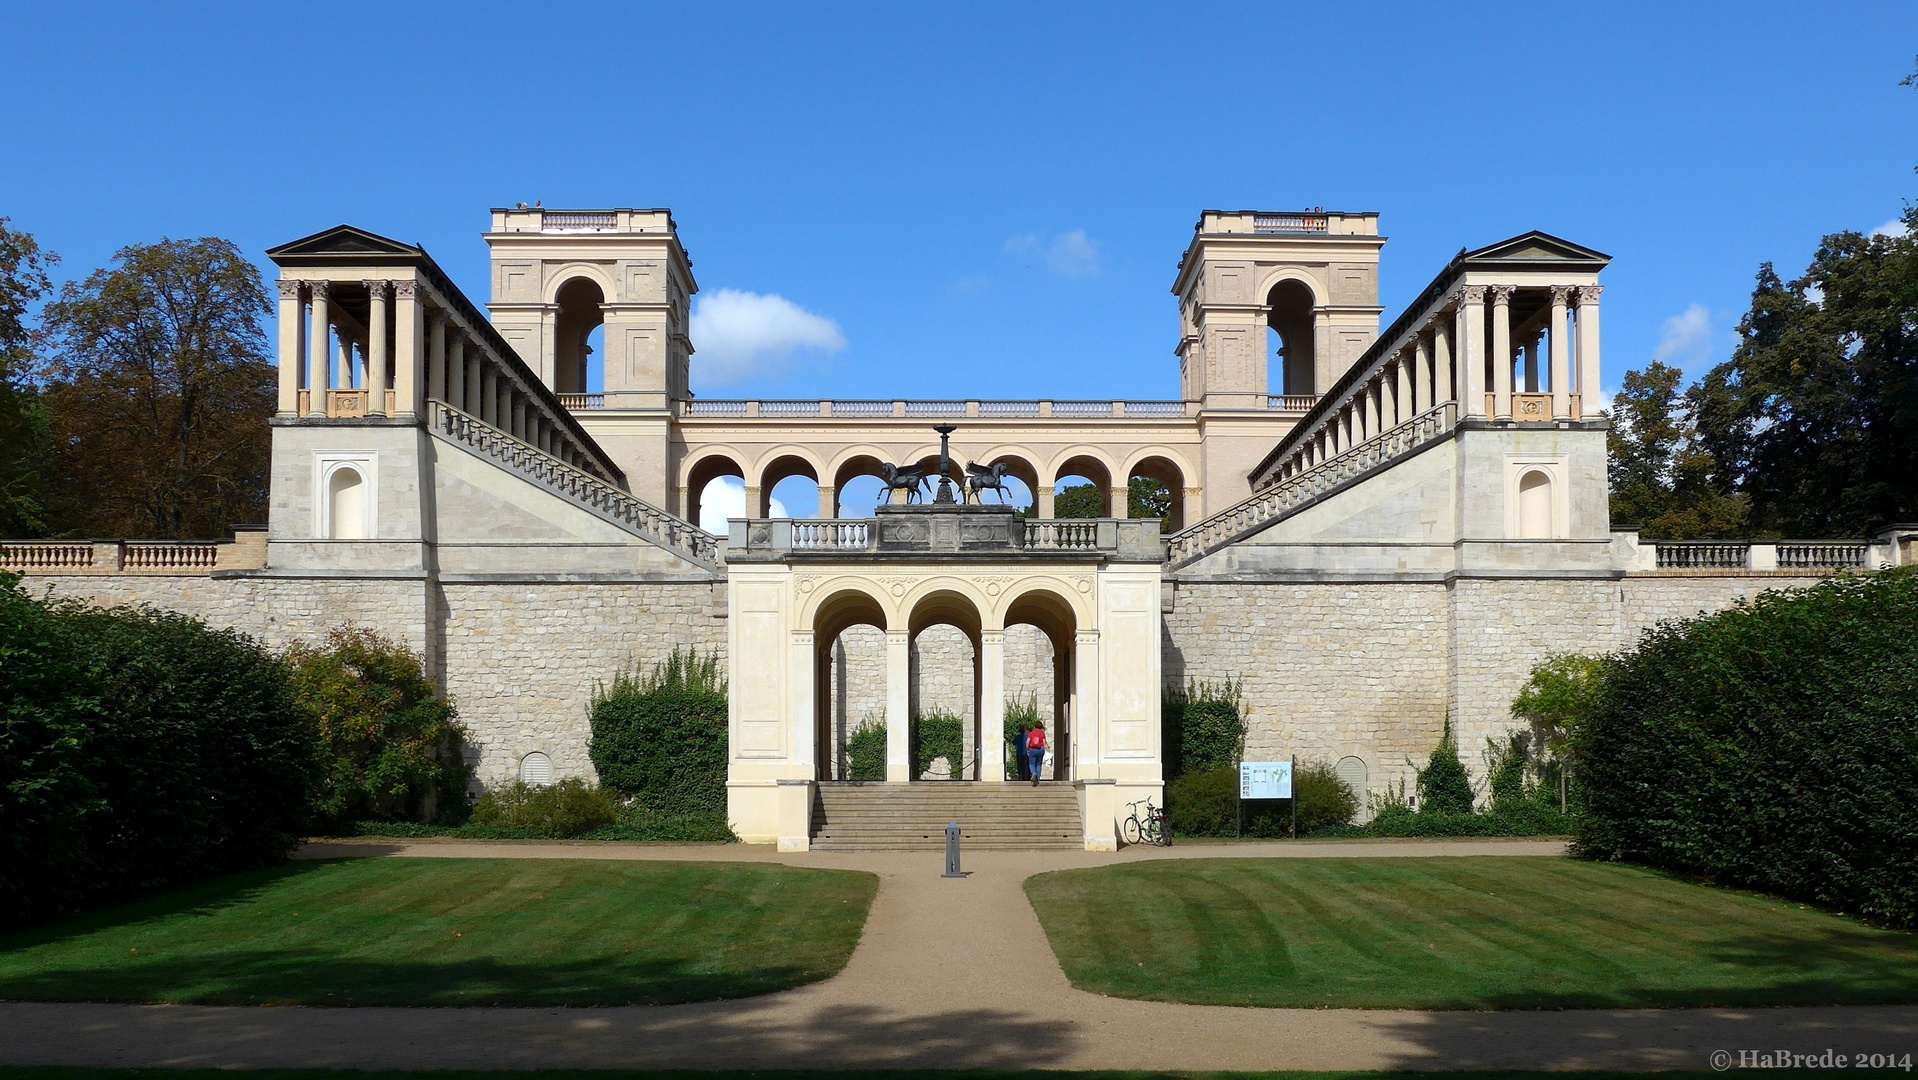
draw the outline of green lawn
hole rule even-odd
[[[1066,974],[1081,989],[1127,998],[1258,1006],[1469,1009],[1918,1002],[1918,938],[1793,904],[1686,882],[1641,868],[1552,858],[1447,858],[1170,860],[1050,873],[1027,880],[1027,892]]]
[[[828,977],[844,967],[860,935],[878,880],[871,874],[755,864],[375,858],[308,863],[227,876],[141,902],[0,937],[0,999],[359,1005],[601,1005],[686,1002],[762,994]]]

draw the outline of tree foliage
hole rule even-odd
[[[292,707],[283,664],[253,640],[174,613],[128,608],[105,609],[29,596],[15,577],[0,572],[0,867],[0,923],[18,923],[146,894],[213,874],[275,863],[291,851],[306,815],[314,765],[308,731]]]
[[[637,667],[617,672],[611,685],[596,687],[588,708],[591,733],[588,752],[603,785],[631,798],[637,805],[660,811],[725,813],[728,734],[727,685],[715,655],[701,657],[690,650],[675,650],[666,660],[644,674]]]
[[[31,235],[11,228],[8,219],[0,216],[0,539],[42,535],[47,529],[40,480],[48,444],[45,417],[31,382],[33,333],[28,321],[29,308],[51,288],[46,270],[58,257],[41,249]]]
[[[1474,796],[1468,775],[1458,755],[1456,740],[1448,718],[1445,722],[1440,742],[1432,751],[1424,768],[1418,770],[1417,789],[1420,801],[1419,812],[1423,814],[1471,814],[1474,806]]]
[[[1733,609],[1648,630],[1635,648],[1607,660],[1598,707],[1572,731],[1571,750],[1585,805],[1575,834],[1580,851],[1592,857],[1633,860],[1860,912],[1907,925],[1918,924],[1918,803],[1911,787],[1918,761],[1918,569],[1835,577],[1808,589],[1768,593]]]
[[[287,652],[295,704],[312,731],[321,777],[312,803],[319,824],[336,825],[364,818],[426,820],[463,811],[469,770],[461,755],[465,734],[453,704],[438,695],[419,655],[369,629],[348,627],[330,632],[322,647],[296,645]]]
[[[1609,435],[1611,514],[1614,525],[1636,525],[1646,538],[1680,540],[1740,535],[1747,527],[1748,508],[1746,497],[1728,490],[1728,481],[1697,432],[1698,397],[1680,391],[1682,372],[1654,360],[1645,370],[1626,372],[1621,392],[1614,398],[1613,427]]]
[[[259,272],[229,240],[206,238],[128,246],[117,253],[113,265],[65,286],[43,316],[54,349],[39,371],[52,442],[50,513],[59,531],[89,535],[206,539],[227,534],[233,524],[265,520],[270,452],[268,418],[276,406],[276,376],[260,320],[271,308]]]
[[[1167,519],[1172,507],[1174,494],[1163,482],[1152,477],[1131,477],[1127,487],[1127,517]],[[1059,518],[1098,518],[1105,514],[1105,494],[1096,484],[1086,483],[1067,487],[1057,492],[1054,501],[1054,517]]]

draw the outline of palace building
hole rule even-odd
[[[731,678],[729,812],[741,838],[796,849],[910,841],[959,807],[987,843],[997,814],[1046,823],[1057,843],[1111,848],[1128,803],[1162,797],[1161,695],[1192,680],[1243,683],[1249,758],[1328,762],[1361,793],[1405,783],[1450,720],[1477,781],[1486,740],[1511,729],[1510,703],[1534,663],[1551,652],[1614,650],[1659,620],[1720,608],[1761,590],[1918,559],[1905,530],[1848,542],[1651,543],[1609,521],[1599,307],[1607,255],[1539,231],[1461,252],[1389,324],[1378,302],[1378,215],[1204,211],[1172,276],[1180,396],[1173,400],[710,400],[691,392],[693,265],[668,210],[492,210],[490,299],[477,305],[421,249],[344,225],[277,247],[279,370],[269,522],[223,543],[41,542],[0,544],[0,566],[97,603],[150,602],[283,644],[350,623],[374,627],[420,651],[471,729],[479,784],[591,775],[585,708],[594,683],[685,646],[722,655]],[[1004,720],[1009,701],[1038,709],[1055,747],[1040,786],[1006,785]],[[849,783],[848,740],[867,724],[886,727],[885,783]],[[963,732],[957,753],[915,762],[911,717],[956,716]],[[967,492],[965,465],[1016,481],[1035,496],[1028,514]],[[1103,517],[1055,518],[1054,487],[1066,477],[1093,483]],[[700,521],[701,493],[727,478],[745,488],[747,518]],[[863,518],[842,515],[847,485],[891,474],[890,501]],[[817,486],[817,518],[772,518],[775,485]],[[1165,518],[1128,518],[1128,484],[1150,479],[1172,495]],[[604,390],[588,392],[588,364],[600,364]]]

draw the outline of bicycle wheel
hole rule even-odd
[[[1122,835],[1125,843],[1129,845],[1136,845],[1140,843],[1142,838],[1140,823],[1136,817],[1127,819],[1123,822]]]

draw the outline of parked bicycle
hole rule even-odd
[[[1125,842],[1130,845],[1145,843],[1157,846],[1170,846],[1172,837],[1169,821],[1164,808],[1155,806],[1149,798],[1128,804],[1129,816],[1122,824],[1122,835]]]

